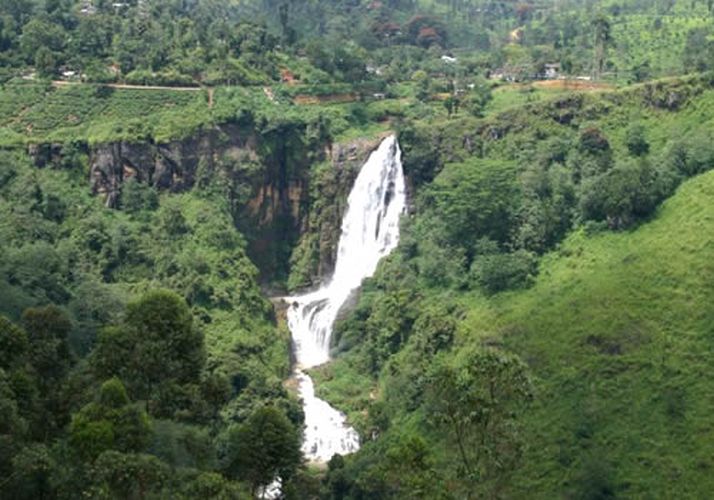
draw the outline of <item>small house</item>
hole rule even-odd
[[[518,77],[518,73],[514,68],[508,67],[502,67],[493,70],[488,73],[488,78],[492,80],[509,82],[511,83],[517,81]]]
[[[560,75],[560,71],[561,67],[559,63],[548,63],[544,65],[543,76],[544,79],[557,79]]]

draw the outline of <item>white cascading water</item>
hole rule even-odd
[[[400,149],[395,136],[385,138],[362,167],[348,198],[348,205],[342,224],[334,273],[327,283],[316,291],[300,296],[286,298],[290,305],[288,309],[288,324],[293,338],[297,365],[295,373],[304,407],[306,425],[302,450],[309,461],[326,462],[336,453],[344,455],[355,451],[360,447],[357,432],[347,425],[345,415],[315,396],[313,382],[304,370],[329,361],[330,342],[333,325],[339,310],[354,290],[359,287],[364,279],[373,275],[381,258],[387,255],[397,246],[399,235],[399,220],[406,207],[405,182],[402,169]]]

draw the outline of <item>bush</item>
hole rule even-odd
[[[195,82],[191,76],[185,75],[171,69],[160,72],[154,72],[147,70],[141,70],[137,69],[127,74],[125,78],[126,83],[137,85],[181,86],[196,86]]]
[[[511,253],[495,253],[478,256],[473,262],[471,268],[472,280],[490,294],[506,290],[528,286],[537,272],[537,260],[533,254],[524,250],[519,250]]]
[[[682,174],[686,176],[696,175],[704,172],[714,167],[714,137],[709,131],[702,131],[689,136],[686,138],[669,143],[664,154],[665,162],[669,163],[673,166]]]
[[[134,177],[131,177],[123,183],[121,194],[121,207],[126,211],[130,213],[135,213],[144,210],[155,210],[158,206],[158,196],[155,190],[147,184],[141,182]]]
[[[584,181],[581,187],[580,208],[581,214],[584,220],[606,221],[611,229],[621,229],[629,226],[638,219],[643,218],[651,214],[661,200],[671,193],[672,183],[667,170],[656,170],[648,162],[626,162],[619,164],[609,171],[601,175]]]
[[[610,146],[608,141],[604,134],[597,128],[590,127],[584,130],[580,136],[579,149],[584,152],[594,155],[598,155],[610,150]]]
[[[636,156],[641,156],[646,155],[649,151],[650,146],[646,139],[644,128],[641,124],[634,124],[627,129],[625,139],[625,143],[631,155]]]
[[[477,238],[488,237],[500,243],[506,242],[510,235],[520,199],[520,189],[514,175],[514,165],[508,162],[477,159],[473,159],[459,164],[448,164],[429,187],[428,195],[433,206],[435,214],[441,219],[448,239],[447,243],[461,245],[469,251],[474,245]]]
[[[227,433],[225,454],[223,458],[225,474],[232,478],[238,478],[250,483],[255,494],[259,486],[266,486],[278,476],[284,481],[289,480],[300,462],[300,435],[282,411],[273,407],[262,407],[254,412],[244,424],[231,426]]]

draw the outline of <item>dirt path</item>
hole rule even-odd
[[[358,96],[352,93],[345,93],[341,94],[328,94],[316,96],[312,95],[302,94],[296,95],[293,99],[293,103],[300,105],[320,104],[331,103],[344,103],[353,102],[358,100]]]
[[[201,91],[205,89],[202,87],[185,87],[163,86],[139,85],[105,83],[107,84],[96,84],[98,85],[106,87],[122,89],[155,90],[192,91]],[[52,85],[56,87],[62,87],[80,85],[86,85],[82,82],[58,81],[52,81]]]
[[[554,80],[540,80],[521,83],[517,83],[503,84],[496,88],[496,91],[502,91],[516,89],[524,89],[530,87],[541,89],[547,89],[569,91],[580,91],[585,92],[600,91],[615,90],[617,86],[607,83],[587,80],[573,79],[558,79]]]

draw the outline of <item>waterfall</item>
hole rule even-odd
[[[288,298],[288,325],[292,334],[297,362],[295,373],[304,407],[306,426],[302,450],[308,461],[328,461],[334,453],[345,454],[355,451],[360,447],[357,432],[347,425],[345,415],[333,408],[326,402],[315,397],[313,381],[303,370],[325,363],[329,360],[330,341],[334,322],[339,310],[352,292],[359,287],[364,279],[373,275],[381,258],[389,254],[397,246],[399,235],[399,219],[406,206],[405,184],[401,162],[401,152],[395,136],[385,138],[362,167],[349,195],[347,209],[343,218],[334,273],[323,287],[312,293]]]

